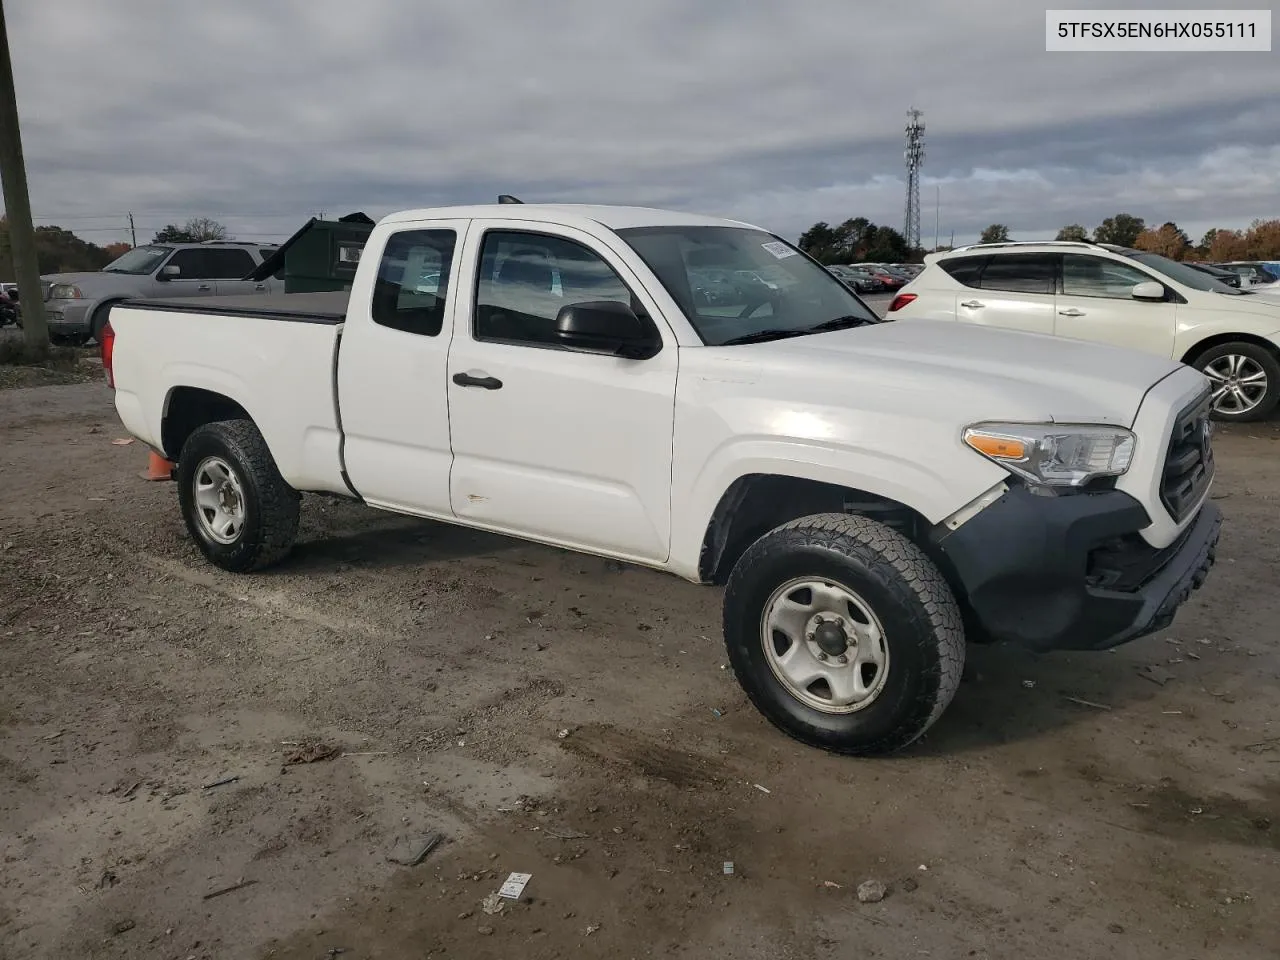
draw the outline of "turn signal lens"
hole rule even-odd
[[[1027,456],[1027,445],[1020,439],[973,432],[968,432],[965,437],[966,443],[978,452],[988,457],[1005,460],[1024,460]]]

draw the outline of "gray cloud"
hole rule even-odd
[[[911,4],[810,0],[792,5],[723,0],[602,3],[597,0],[470,0],[465,4],[409,4],[395,0],[178,3],[149,0],[10,0],[7,7],[34,210],[98,242],[123,238],[124,213],[134,211],[141,236],[191,215],[215,215],[241,236],[287,235],[311,212],[363,209],[376,216],[397,208],[489,200],[500,191],[540,199],[658,204],[750,219],[793,237],[814,221],[862,215],[895,225],[902,219],[901,138],[906,106],[924,108],[928,124],[924,232],[932,240],[934,183],[942,190],[941,232],[966,241],[989,222],[1007,222],[1017,236],[1041,236],[1072,220],[1091,226],[1118,210],[1180,223],[1191,232],[1279,214],[1280,76],[1272,54],[1046,54],[1043,8],[1017,0],[919,0]]]

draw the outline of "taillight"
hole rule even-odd
[[[106,379],[108,386],[114,389],[114,380],[112,364],[115,333],[109,321],[104,324],[99,337],[100,352]]]
[[[909,293],[904,293],[896,295],[888,307],[888,312],[894,312],[901,309],[917,299],[917,295]]]

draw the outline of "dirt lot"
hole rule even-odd
[[[179,523],[174,486],[139,481],[146,451],[124,444],[104,386],[92,384],[0,392],[0,958],[520,958],[582,957],[797,958],[1275,958],[1280,951],[1280,658],[1275,639],[1280,610],[1280,433],[1274,425],[1220,434],[1218,496],[1228,519],[1221,564],[1169,631],[1106,654],[1036,657],[1003,648],[976,649],[956,703],[924,743],[892,761],[831,758],[785,739],[750,710],[726,670],[718,637],[719,591],[603,561],[309,497],[301,547],[282,570],[243,579],[202,564]],[[524,900],[488,916],[481,903],[512,870],[533,873]],[[418,867],[388,861],[413,836],[437,830],[447,837]],[[883,903],[859,904],[856,886],[872,877],[889,885]],[[290,763],[317,741],[343,752],[311,763]],[[1151,664],[1171,675],[1163,686],[1138,673]]]

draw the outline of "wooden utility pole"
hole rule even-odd
[[[3,182],[3,193],[16,276],[24,334],[28,351],[37,356],[48,354],[50,344],[47,325],[43,309],[43,298],[20,134],[9,42],[2,0],[0,0],[0,178]]]

